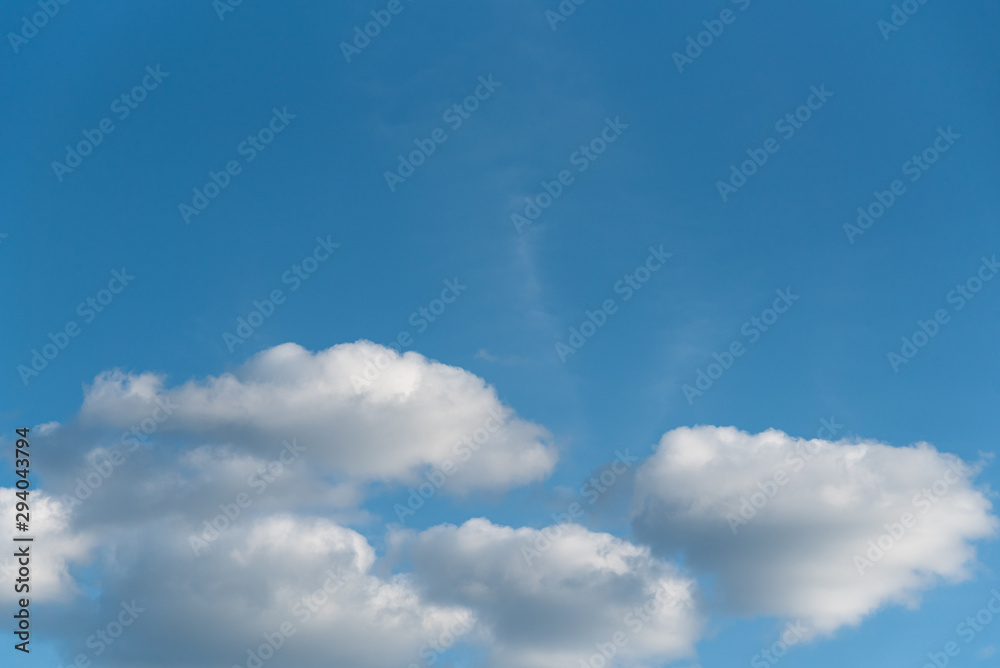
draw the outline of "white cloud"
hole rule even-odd
[[[472,519],[460,526],[442,525],[417,534],[397,535],[413,555],[414,579],[428,599],[443,605],[460,605],[474,610],[479,620],[479,631],[491,644],[491,665],[514,668],[547,668],[551,666],[575,666],[599,652],[599,646],[614,650],[616,665],[634,666],[649,665],[692,654],[702,624],[694,605],[694,581],[681,576],[674,565],[651,556],[648,548],[636,546],[607,534],[591,532],[580,526],[568,524],[543,529],[499,527],[484,519]],[[625,640],[616,644],[615,635]]]
[[[155,424],[158,432],[180,434],[203,442],[237,444],[243,452],[266,457],[282,440],[295,438],[310,447],[310,463],[324,473],[359,480],[417,483],[423,471],[453,463],[457,471],[449,476],[446,489],[460,494],[475,489],[501,490],[543,479],[553,470],[557,454],[546,429],[517,417],[483,380],[462,369],[431,361],[412,351],[402,354],[364,340],[312,353],[294,344],[284,344],[260,353],[234,372],[166,389],[164,377],[149,373],[127,375],[118,371],[101,374],[87,392],[80,416],[82,424],[110,425],[126,430],[170,409],[171,416]]]
[[[692,568],[719,576],[728,603],[740,613],[772,615],[805,621],[814,631],[827,632],[858,621],[888,603],[916,604],[920,592],[942,578],[953,582],[967,578],[976,559],[972,540],[993,536],[998,525],[988,498],[971,485],[972,472],[955,456],[940,453],[928,444],[896,448],[872,441],[854,443],[796,439],[774,429],[754,435],[729,428],[705,426],[669,431],[637,473],[632,521],[637,536],[663,554],[682,552]],[[873,550],[870,567],[855,558],[868,559],[869,543],[892,530],[898,535],[882,537],[883,554]],[[909,528],[901,525],[905,516],[913,519]]]
[[[13,488],[0,488],[0,517],[7,518],[8,530],[3,533],[4,553],[0,560],[0,601],[7,602],[23,598],[39,602],[67,601],[80,592],[69,572],[69,563],[86,561],[89,551],[96,542],[90,533],[75,532],[70,526],[71,512],[67,505],[39,490],[30,490],[27,496],[29,532],[19,532],[12,525],[15,515],[17,503],[24,500],[14,495],[20,490]],[[14,553],[27,547],[30,573],[26,582],[15,583],[21,576],[19,569],[24,565]],[[13,537],[33,536],[33,541],[13,542]],[[29,586],[27,591],[15,592],[15,584]]]
[[[425,665],[441,662],[443,653],[462,641],[488,653],[491,667],[524,668],[573,665],[610,650],[618,664],[637,668],[692,654],[703,622],[694,607],[694,582],[679,575],[676,566],[651,556],[648,549],[571,524],[539,530],[496,526],[485,520],[470,520],[460,527],[445,524],[420,533],[400,532],[388,537],[394,548],[413,560],[412,572],[392,574],[363,535],[326,519],[281,513],[235,522],[197,557],[189,548],[188,539],[198,520],[175,513],[123,526],[105,525],[90,532],[99,540],[92,546],[93,572],[100,573],[100,597],[92,601],[79,596],[48,611],[68,659],[81,654],[115,666],[156,665],[172,668],[207,668],[214,665],[243,665],[268,642],[276,647],[271,665],[371,667]],[[139,611],[137,620],[105,647],[94,633],[117,620],[123,604]],[[523,558],[521,547],[542,548],[531,560]]]
[[[408,665],[427,642],[459,624],[469,624],[473,613],[458,606],[428,604],[404,575],[380,576],[374,574],[375,552],[363,535],[325,519],[278,514],[236,523],[217,538],[213,548],[195,557],[187,542],[196,522],[176,516],[149,520],[129,527],[103,527],[94,566],[101,575],[100,598],[94,602],[81,599],[53,610],[68,657],[81,653],[117,666],[154,665],[191,668],[242,665],[270,638],[278,638],[275,660],[267,665],[384,667]],[[105,659],[87,640],[94,631],[115,620],[122,601],[142,609],[137,620],[122,633]]]

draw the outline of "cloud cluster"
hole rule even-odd
[[[975,470],[926,444],[900,448],[878,443],[796,439],[775,429],[754,435],[723,427],[682,428],[669,432],[635,474],[630,540],[569,523],[543,529],[503,526],[481,517],[415,531],[391,525],[364,505],[385,486],[412,484],[429,470],[452,464],[446,491],[503,490],[545,479],[555,466],[556,450],[546,429],[518,417],[483,380],[461,369],[363,341],[313,353],[290,343],[263,352],[232,373],[169,386],[161,375],[115,371],[100,375],[86,391],[80,414],[67,425],[47,424],[32,431],[46,488],[32,493],[35,531],[48,547],[37,563],[36,595],[61,631],[56,641],[66,658],[82,654],[114,666],[250,666],[280,654],[271,665],[437,666],[451,647],[481,655],[494,668],[613,664],[640,668],[694,655],[707,619],[693,573],[714,578],[725,609],[745,615],[773,615],[802,621],[814,636],[856,622],[889,603],[911,604],[936,581],[965,579],[976,559],[973,541],[996,533],[988,496],[971,485]],[[136,611],[135,623],[111,644],[96,634],[126,609]],[[2,495],[0,513],[9,514],[11,494]]]
[[[50,526],[66,531],[68,544],[85,546],[64,556],[56,572],[67,573],[89,561],[80,586],[98,586],[99,597],[80,596],[72,577],[55,587],[73,602],[56,610],[65,655],[107,656],[116,665],[206,666],[251,664],[273,651],[283,665],[424,666],[461,642],[485,653],[494,667],[538,666],[589,657],[616,634],[629,634],[618,656],[631,666],[692,653],[700,628],[691,581],[643,547],[567,524],[545,554],[527,562],[518,550],[538,543],[538,529],[500,527],[483,520],[388,535],[394,555],[380,558],[368,538],[348,526],[352,512],[370,526],[372,518],[359,510],[373,482],[404,483],[456,456],[454,446],[483,428],[489,436],[454,476],[455,491],[504,489],[545,477],[555,464],[555,450],[545,429],[517,417],[482,380],[465,371],[361,341],[312,354],[290,343],[264,352],[233,373],[171,387],[158,375],[106,372],[87,388],[81,413],[72,423],[35,429],[41,452],[51,459],[47,479],[64,519]],[[111,645],[93,636],[95,623],[113,623],[123,604],[141,610],[134,624]],[[403,573],[392,570],[399,560],[413,565]]]

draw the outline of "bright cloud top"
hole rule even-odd
[[[294,438],[309,446],[311,463],[327,473],[362,480],[416,482],[424,470],[446,467],[449,472],[448,489],[459,494],[477,488],[500,490],[544,479],[553,470],[557,456],[546,429],[521,419],[499,401],[495,390],[478,377],[462,369],[431,361],[412,351],[402,354],[370,342],[360,341],[312,353],[291,342],[262,352],[231,374],[190,381],[178,387],[165,388],[163,377],[151,373],[127,374],[118,371],[101,374],[87,392],[81,415],[82,422],[110,425],[126,430],[170,411],[171,416],[156,427],[163,432],[176,432],[207,442],[232,442],[248,453],[266,456],[283,440]]]

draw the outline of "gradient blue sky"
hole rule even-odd
[[[972,462],[994,451],[998,428],[1000,282],[990,283],[958,312],[945,296],[1000,250],[997,152],[1000,3],[927,3],[886,41],[876,23],[892,14],[892,2],[781,2],[613,3],[589,0],[554,31],[545,17],[557,0],[411,3],[349,64],[338,45],[385,3],[245,2],[220,20],[210,0],[132,3],[71,1],[15,53],[6,39],[1,51],[4,96],[0,269],[8,286],[3,333],[7,381],[0,386],[3,430],[73,420],[87,385],[104,370],[156,371],[174,383],[230,371],[261,350],[290,341],[314,351],[363,338],[387,345],[456,276],[469,288],[425,332],[415,333],[412,350],[479,375],[522,417],[550,429],[562,453],[549,480],[501,495],[435,498],[412,522],[416,530],[486,514],[496,524],[543,527],[566,505],[566,495],[623,447],[645,458],[666,430],[705,423],[813,438],[825,417],[844,425],[844,434],[904,446],[923,440]],[[917,608],[891,607],[785,656],[782,666],[920,666],[999,585],[997,543],[979,545],[980,570],[972,581],[928,590]],[[742,665],[775,638],[778,621],[719,614],[698,646],[697,662],[706,667]],[[222,337],[327,234],[341,248],[234,352]],[[237,145],[284,107],[296,117],[199,216],[186,225],[177,208],[238,153]],[[720,353],[786,288],[801,297],[705,394],[689,404],[681,390]],[[26,387],[16,369],[70,320],[81,322],[81,333]],[[509,219],[563,169],[574,169],[575,182],[521,234]],[[842,228],[896,178],[908,189],[875,225],[851,244]],[[886,357],[940,307],[952,320],[897,374]],[[393,193],[382,175],[438,126],[449,138]],[[554,347],[609,297],[621,307],[586,345],[562,363]],[[117,127],[60,183],[50,164],[107,116]],[[782,147],[724,203],[715,184],[772,136]],[[682,74],[671,56],[727,7],[737,18]],[[673,255],[629,301],[621,301],[613,286],[660,245]],[[575,172],[570,155],[616,117],[629,126],[585,172]],[[75,309],[123,267],[137,278],[90,324]],[[903,163],[932,144],[940,127],[962,135],[916,183],[902,173]],[[124,121],[111,112],[111,101],[140,83],[148,65],[170,73]],[[806,102],[814,85],[834,94],[791,139],[780,138],[774,123]],[[502,85],[456,130],[441,115],[490,75]],[[950,665],[987,666],[1000,629],[995,622]],[[614,508],[586,520],[589,527],[631,539],[626,515]],[[0,10],[2,32],[16,31],[35,3],[10,0]],[[40,617],[35,667],[66,659],[43,649],[59,634]],[[388,518],[406,492],[399,487],[366,502],[365,509]],[[379,547],[384,524],[353,526]],[[976,483],[997,487],[996,463],[988,462]]]

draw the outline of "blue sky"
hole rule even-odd
[[[643,548],[697,583],[701,624],[691,653],[649,665],[744,665],[776,640],[790,614],[763,594],[740,611],[718,560],[697,558],[694,537],[675,545],[654,535],[687,531],[636,510],[645,497],[667,494],[653,476],[656,446],[667,431],[701,424],[814,439],[826,419],[842,426],[829,441],[880,442],[900,451],[920,441],[982,468],[963,482],[964,500],[993,499],[1000,368],[994,334],[1000,310],[1000,282],[985,280],[1000,249],[996,168],[1000,6],[995,2],[921,4],[892,32],[893,3],[698,2],[685,4],[584,2],[560,22],[556,0],[467,3],[385,3],[245,2],[219,15],[219,2],[68,2],[24,40],[8,37],[2,51],[6,107],[1,270],[8,284],[2,438],[11,446],[16,427],[60,423],[32,471],[39,489],[58,498],[75,477],[66,469],[135,415],[110,404],[88,412],[83,401],[101,373],[158,374],[165,389],[240,371],[253,356],[290,342],[314,352],[364,340],[383,345],[411,336],[405,349],[483,380],[524,425],[538,425],[553,465],[432,498],[405,524],[414,545],[397,550],[388,530],[413,483],[382,470],[367,477],[333,465],[326,483],[358,485],[352,502],[331,511],[306,499],[284,499],[281,512],[330,517],[369,541],[385,573],[410,573],[428,600],[458,605],[419,564],[438,527],[482,517],[497,526],[542,529],[577,497],[580,486],[627,448],[640,462],[578,524]],[[946,582],[944,567],[913,557],[932,581],[894,592],[781,658],[783,666],[920,666],[953,639],[962,647],[949,666],[990,666],[999,627],[989,624],[967,645],[954,629],[1000,588],[994,530],[955,536],[955,545],[976,547],[962,582]],[[90,593],[39,603],[30,665],[67,665],[84,638],[120,602],[100,553],[119,539],[97,532],[99,546],[66,557],[68,580]],[[209,442],[236,447],[254,424],[209,428],[206,419],[151,438],[149,467],[126,474],[132,484],[178,463],[183,452]],[[195,665],[202,657],[149,657],[126,636],[103,659],[108,666]],[[454,665],[509,665],[498,647],[471,641],[445,656]],[[283,301],[237,346],[222,338],[277,289]],[[71,172],[55,166],[104,120],[115,126]],[[23,369],[71,320],[80,330],[36,375]],[[373,13],[392,18],[348,63],[343,46]],[[4,33],[19,33],[40,4],[6,1],[0,15]],[[235,160],[226,186],[195,216],[180,210]],[[567,170],[560,192],[529,226],[511,220],[556,181]],[[435,151],[391,189],[385,174],[429,140]],[[558,348],[612,299],[597,331],[562,361]],[[743,351],[705,390],[697,377],[735,344]],[[863,234],[850,231],[859,209],[894,200]],[[766,154],[734,192],[719,194],[733,167]],[[890,362],[921,327],[936,333],[904,364]],[[435,309],[447,282],[465,286],[431,323],[419,309]],[[712,28],[718,32],[690,63],[675,57]],[[147,521],[92,517],[72,530]],[[257,380],[269,387],[285,376],[270,367]],[[81,305],[107,288],[100,313]],[[879,464],[910,471],[895,451]],[[108,487],[109,503],[136,491]],[[739,554],[724,534],[714,549]],[[658,498],[668,513],[684,500]],[[406,428],[438,433],[419,419]],[[913,167],[927,149],[934,163]],[[914,490],[925,471],[914,463]]]

